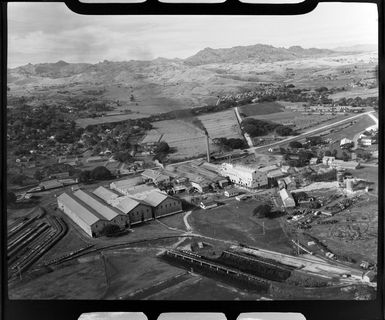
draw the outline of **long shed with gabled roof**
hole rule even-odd
[[[158,218],[164,216],[176,213],[182,211],[182,204],[180,199],[172,197],[162,192],[154,190],[143,198],[141,200],[145,203],[149,205],[153,208],[153,214],[154,218]]]
[[[104,227],[110,223],[104,219],[96,212],[86,204],[76,198],[72,195],[64,193],[57,197],[58,208],[63,211],[66,215],[91,237],[95,237],[99,236]]]
[[[85,203],[94,210],[107,221],[112,224],[118,225],[121,228],[125,228],[129,226],[129,220],[128,216],[124,214],[115,208],[107,205],[103,203],[94,195],[79,189],[72,194],[76,197]]]
[[[134,199],[130,197],[126,196],[119,201],[115,206],[120,211],[128,216],[131,224],[136,224],[141,222],[148,221],[153,219],[152,208],[149,204],[144,203],[139,200]]]

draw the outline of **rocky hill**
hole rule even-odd
[[[311,56],[328,55],[333,53],[333,51],[325,49],[315,49],[317,48],[304,49],[299,46],[293,46],[287,49],[285,48],[277,48],[270,45],[256,44],[258,45],[231,47],[233,48],[218,49],[206,48],[200,51],[196,54],[186,59],[185,62],[190,65],[201,65],[213,63],[234,63],[247,60],[253,60],[256,62],[271,62],[297,59]]]
[[[159,58],[149,61],[139,61],[135,60],[115,62],[105,60],[95,64],[59,61],[55,63],[29,64],[8,70],[8,81],[9,95],[20,96],[28,96],[51,103],[59,98],[82,97],[91,90],[99,92],[98,99],[113,101],[118,101],[123,108],[145,115],[177,109],[215,103],[220,96],[255,88],[258,82],[289,83],[311,86],[313,81],[315,86],[325,85],[338,86],[351,82],[352,75],[340,82],[340,75],[334,76],[338,68],[358,63],[371,65],[376,63],[377,56],[358,53],[349,53],[315,48],[305,49],[299,46],[293,46],[289,48],[279,48],[268,45],[256,44],[256,45],[219,49],[205,48],[187,59],[171,59]],[[357,70],[355,77],[360,80],[366,67]]]

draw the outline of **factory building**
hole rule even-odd
[[[158,184],[165,183],[169,183],[171,179],[170,180],[170,176],[164,174],[159,171],[160,170],[146,169],[141,175],[143,179],[144,182],[151,182],[157,185]]]
[[[287,191],[287,190],[283,188],[279,192],[281,198],[284,206],[286,208],[291,208],[296,206],[295,203],[294,199],[291,194],[291,193]]]
[[[58,208],[63,211],[66,215],[91,237],[95,237],[99,236],[104,227],[110,223],[104,219],[96,212],[91,208],[81,201],[73,196],[66,193],[64,193],[57,197]]]
[[[257,169],[239,165],[235,165],[228,163],[223,163],[221,167],[220,174],[225,177],[228,177],[230,180],[232,182],[239,185],[250,188],[258,188],[267,186],[268,182],[267,176],[266,172],[262,172]]]
[[[191,181],[191,186],[195,188],[198,192],[202,193],[207,192],[209,191],[209,187],[210,187],[209,183],[205,181]]]
[[[231,197],[239,195],[240,192],[238,192],[240,191],[234,188],[230,188],[224,191],[224,195],[227,197]]]
[[[128,216],[123,214],[115,208],[106,205],[102,202],[95,196],[84,191],[80,189],[73,193],[74,196],[80,200],[85,203],[95,211],[102,217],[107,221],[112,224],[118,225],[120,228],[124,228],[129,227],[129,221]]]
[[[131,225],[151,220],[153,219],[152,211],[152,207],[149,205],[141,202],[130,197],[126,196],[118,202],[115,206],[116,208],[128,216],[130,221]]]
[[[177,213],[182,211],[182,203],[180,199],[172,197],[166,194],[155,190],[143,197],[137,198],[134,195],[135,200],[138,200],[152,207],[153,218],[157,218]]]
[[[142,184],[137,185],[132,182],[131,179],[126,179],[128,180],[124,180],[113,182],[109,185],[111,189],[116,191],[123,195],[129,195],[136,194],[145,195],[155,190],[161,191],[159,189],[152,185]]]
[[[127,196],[123,196],[119,195],[113,191],[108,189],[101,186],[94,190],[93,194],[97,196],[104,201],[117,209],[123,213],[128,216],[130,224],[134,224],[150,220],[152,219],[152,208],[148,205],[140,202]]]
[[[102,186],[100,186],[92,192],[95,195],[107,203],[113,206],[117,204],[122,196],[119,194],[113,191]]]
[[[336,168],[346,169],[351,170],[360,168],[360,162],[354,161],[348,161],[338,160],[334,160],[330,165],[331,167]]]

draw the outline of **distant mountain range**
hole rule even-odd
[[[333,49],[334,51],[353,52],[367,52],[376,51],[378,50],[378,46],[374,44],[359,44],[357,45],[352,46],[338,47]]]
[[[254,88],[256,83],[265,82],[288,82],[308,84],[314,72],[323,72],[316,77],[335,72],[336,65],[349,65],[363,60],[376,60],[376,55],[371,53],[369,58],[360,52],[365,47],[337,48],[342,51],[313,48],[305,49],[299,46],[285,48],[262,44],[215,49],[206,48],[185,59],[176,59],[157,58],[152,60],[104,61],[97,63],[69,63],[61,60],[55,63],[29,64],[8,70],[8,86],[11,94],[21,95],[29,93],[32,97],[49,98],[58,94],[59,86],[75,95],[83,95],[85,90],[99,88],[104,92],[100,98],[123,101],[133,110],[145,111],[146,106],[162,106],[166,112],[179,105],[188,107],[210,103],[215,103],[219,96],[233,92]],[[43,94],[40,88],[52,88],[51,95]],[[130,95],[135,95],[135,103],[130,100]]]
[[[289,48],[279,48],[269,45],[257,44],[249,46],[238,46],[230,48],[223,48],[219,49],[205,48],[194,55],[185,59],[171,59],[159,58],[149,61],[144,61],[134,60],[123,62],[112,62],[106,61],[97,64],[79,63],[68,63],[61,60],[55,63],[30,64],[12,69],[12,71],[29,76],[35,76],[55,78],[66,77],[85,72],[98,72],[105,67],[112,68],[113,64],[120,67],[128,67],[129,65],[135,68],[146,67],[150,64],[160,65],[173,63],[180,64],[184,64],[188,66],[197,66],[215,63],[237,63],[242,61],[265,62],[271,62],[296,59],[301,58],[333,54],[334,51],[326,49],[319,49],[315,48],[305,49],[299,46],[293,46]]]
[[[188,65],[202,65],[212,63],[221,63],[226,62],[233,63],[237,61],[252,60],[256,60],[259,62],[272,62],[276,61],[289,60],[306,57],[332,54],[333,51],[326,49],[315,49],[317,48],[304,49],[299,46],[293,46],[287,49],[285,48],[278,48],[270,45],[256,44],[257,45],[245,46],[239,46],[230,48],[218,49],[206,48],[200,51],[196,54],[184,60]]]

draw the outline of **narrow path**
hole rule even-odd
[[[189,223],[188,220],[188,218],[192,212],[193,211],[189,211],[184,215],[183,220],[187,230],[187,232],[192,232],[193,230],[193,229]]]

